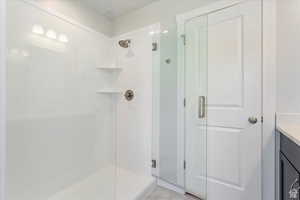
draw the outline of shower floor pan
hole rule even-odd
[[[155,179],[150,176],[144,176],[138,175],[130,171],[120,168],[116,168],[112,166],[102,169],[90,176],[80,182],[76,183],[52,196],[47,200],[113,200],[140,200],[147,194],[153,190],[156,184]],[[113,178],[113,174],[118,174]],[[115,180],[116,184],[113,184]]]

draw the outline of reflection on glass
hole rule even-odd
[[[29,54],[28,50],[15,48],[12,48],[8,50],[8,57],[13,59],[22,58],[20,57],[26,58],[30,56],[30,52]]]
[[[59,37],[59,41],[64,42],[62,43],[67,43],[69,41],[67,36],[63,34],[62,33]]]
[[[57,36],[56,32],[52,30],[48,30],[46,34],[47,37],[51,39],[56,39],[57,37]]]
[[[40,25],[34,25],[32,29],[32,32],[36,34],[43,35],[45,31],[44,30],[42,26]]]
[[[56,39],[60,42],[65,43],[69,42],[69,40],[66,34],[60,34],[57,39],[57,37],[57,32],[51,29],[47,31],[45,36],[50,39],[54,39],[54,40]],[[33,25],[32,29],[32,33],[39,35],[44,35],[45,31],[43,27],[43,26],[36,24],[34,25]]]

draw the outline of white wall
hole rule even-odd
[[[277,83],[277,111],[280,113],[300,113],[300,94],[299,90],[300,80],[300,58],[299,54],[300,48],[300,11],[300,0],[289,0],[287,1],[277,0],[278,5],[277,8],[277,61],[278,68]]]
[[[295,123],[299,123],[300,115],[300,93],[299,89],[300,81],[300,58],[299,54],[300,48],[300,11],[300,0],[287,0],[289,1],[276,0],[277,4],[277,15],[276,13],[277,21],[277,57],[277,77],[276,81],[277,93],[277,121],[283,122],[285,121]],[[279,194],[277,191],[277,199],[280,199]],[[277,168],[277,174],[279,171],[278,166]],[[279,189],[279,185],[277,185],[277,189]],[[279,179],[277,176],[277,182]]]
[[[174,3],[174,0],[159,0],[145,7],[119,17],[113,21],[114,25],[113,31],[116,35],[136,29],[148,25],[160,22],[163,28],[164,27],[175,23],[175,16],[178,14],[200,7],[218,0],[176,0]]]
[[[263,189],[263,200],[275,200],[275,122],[276,100],[276,0],[263,0],[263,67],[263,114],[264,118],[263,131],[263,159],[262,163],[263,167],[262,179]]]
[[[5,40],[6,22],[6,0],[0,0],[0,200],[5,200],[5,184],[4,186],[5,180],[5,172],[6,158],[5,160],[6,152],[6,119],[6,107],[5,103],[6,99],[6,87],[5,74],[6,76],[5,53],[6,44]]]
[[[95,30],[108,36],[112,36],[112,24],[110,20],[106,17],[97,13],[97,11],[92,8],[88,7],[84,4],[84,1],[62,0],[28,0],[36,3],[36,4],[45,8],[51,9],[56,11],[74,20],[79,23],[83,24],[88,27]]]
[[[294,123],[299,123],[300,115],[300,94],[299,90],[300,80],[300,58],[299,54],[300,48],[300,11],[300,0],[287,0],[289,1],[276,0],[277,2],[277,48],[277,82],[277,121],[286,121]],[[277,191],[277,199],[280,199],[279,194]],[[277,168],[277,174],[279,171],[278,166]],[[279,189],[279,185],[277,185],[277,189]],[[279,179],[277,176],[277,182]]]
[[[22,1],[16,0],[10,0],[8,4],[7,39],[7,114],[7,160],[8,164],[7,173],[7,182],[8,200],[21,199],[27,200],[45,199],[57,192],[94,173],[99,170],[115,164],[115,139],[113,131],[112,107],[113,103],[108,95],[100,95],[95,92],[105,85],[102,81],[101,72],[95,68],[109,63],[111,58],[108,50],[111,46],[111,39],[95,32],[91,32],[69,23],[51,14]],[[68,38],[68,42],[64,43],[56,39],[50,39],[45,35],[48,29],[54,30],[58,35],[65,34]],[[32,32],[33,28],[37,23],[44,28],[44,34],[39,35]],[[113,191],[114,172],[112,172],[110,178],[107,182],[107,186]]]

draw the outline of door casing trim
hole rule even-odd
[[[0,0],[0,200],[5,200],[6,195],[5,192],[5,180],[6,172],[5,174],[6,162],[6,36],[5,38],[6,32],[6,0]]]

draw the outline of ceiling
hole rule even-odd
[[[137,9],[141,8],[158,0],[85,0],[86,5],[95,9],[98,13],[107,17],[112,20],[120,16],[130,12],[136,9]]]

